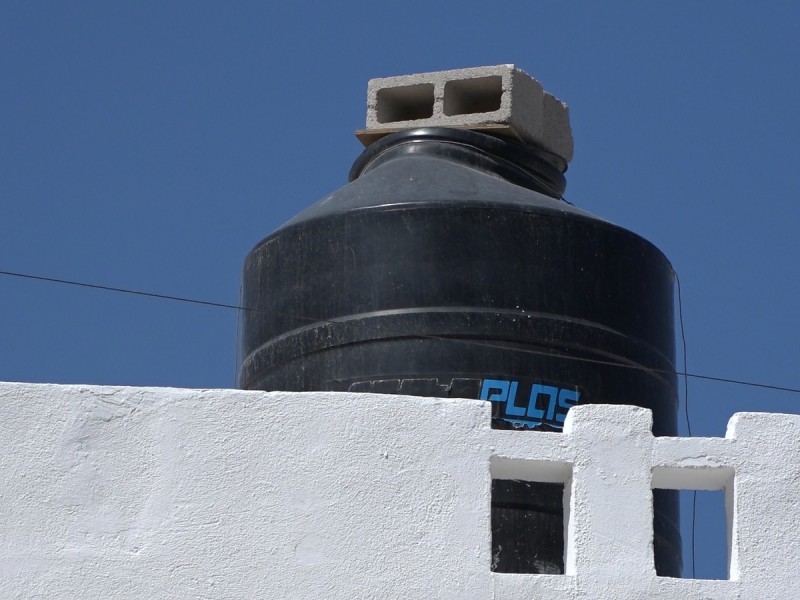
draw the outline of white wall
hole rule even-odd
[[[800,497],[800,416],[743,414],[734,417],[727,438],[653,438],[649,432],[650,412],[632,407],[582,406],[569,412],[564,435],[490,430],[488,404],[477,401],[327,393],[314,394],[41,385],[0,383],[0,598],[451,598],[455,599],[744,598],[800,598],[798,516]],[[492,476],[566,481],[570,490],[566,576],[494,574],[490,572],[490,485]],[[651,487],[726,488],[732,512],[731,581],[680,580],[655,577],[652,555]]]

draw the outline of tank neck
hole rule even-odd
[[[500,177],[512,183],[561,200],[567,183],[564,174],[567,166],[563,159],[538,147],[491,135],[468,130],[436,127],[405,130],[390,134],[369,145],[353,164],[349,176],[351,182],[375,168],[395,158],[413,156],[428,156],[447,160]]]

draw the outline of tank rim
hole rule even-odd
[[[566,187],[565,173],[567,166],[563,159],[539,147],[492,135],[468,130],[442,127],[425,127],[395,132],[380,139],[369,146],[355,159],[347,179],[352,182],[375,167],[399,156],[414,154],[425,154],[450,159],[493,174],[516,184],[561,200]]]

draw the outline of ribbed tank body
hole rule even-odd
[[[559,200],[565,181],[548,156],[527,147],[473,132],[427,128],[393,135],[369,147],[354,165],[349,184],[315,204],[259,243],[245,260],[243,288],[243,357],[239,383],[243,389],[306,391],[348,391],[481,399],[492,403],[493,426],[507,429],[560,431],[568,408],[581,403],[631,404],[652,409],[654,435],[676,435],[677,394],[674,367],[673,270],[664,255],[644,238]],[[495,570],[515,572],[562,572],[563,566],[562,486],[494,481],[492,519]],[[657,491],[654,498],[656,567],[659,574],[678,576],[682,570],[676,492]]]

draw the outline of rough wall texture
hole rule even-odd
[[[791,598],[799,596],[797,513],[800,494],[800,416],[745,414],[734,416],[726,438],[652,438],[649,411],[632,407],[582,406],[569,411],[564,435],[490,430],[488,404],[477,401],[327,393],[304,394],[15,384],[0,384],[0,477],[0,598],[450,598],[457,599],[746,598]],[[490,573],[490,477],[567,482],[566,575],[518,575]],[[731,516],[731,581],[679,580],[655,577],[652,553],[652,487],[726,488]]]

